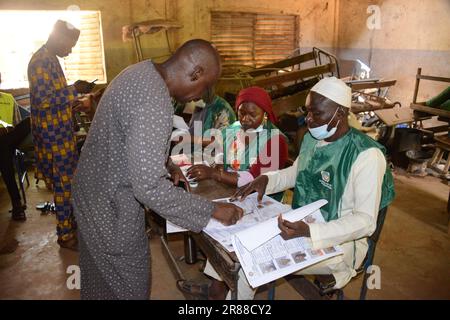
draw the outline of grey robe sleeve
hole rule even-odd
[[[209,221],[215,207],[213,203],[198,196],[187,193],[181,188],[175,187],[172,182],[167,179],[168,173],[165,165],[167,157],[168,140],[172,127],[172,112],[153,108],[149,105],[142,105],[133,110],[129,110],[130,114],[126,116],[129,120],[125,125],[126,150],[128,159],[128,166],[133,192],[137,200],[170,221],[180,226],[199,233]]]

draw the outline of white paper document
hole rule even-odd
[[[288,240],[284,240],[279,234],[252,250],[248,250],[241,240],[241,234],[235,234],[232,238],[232,242],[234,249],[248,281],[251,286],[255,288],[322,261],[343,253],[342,249],[338,246],[331,247],[317,250],[313,250],[311,242],[309,238],[295,238]],[[319,208],[312,212],[308,209],[307,211],[292,214],[295,210],[282,216],[291,221],[299,221],[293,216],[297,214],[297,218],[303,216],[302,220],[308,223],[318,223],[325,222]],[[246,229],[246,233],[251,233],[254,238],[266,238],[258,228]],[[306,216],[304,216],[305,212],[311,212]]]
[[[173,127],[177,129],[188,130],[189,128],[185,121],[182,117],[175,115],[174,114],[173,121]]]
[[[189,133],[189,128],[188,126],[182,117],[175,115],[173,117],[173,127],[176,129],[172,132],[170,140],[172,141],[176,140],[181,136],[185,135]]]
[[[177,154],[179,155],[175,155],[171,156],[171,158],[172,162],[180,168],[184,176],[188,182],[195,181],[195,179],[187,177],[187,171],[192,165],[189,158],[184,154]],[[184,232],[189,231],[173,223],[168,220],[166,220],[166,233],[170,234],[171,233]],[[203,161],[205,162],[194,163],[197,164],[203,164],[207,166],[209,166],[208,162]]]
[[[277,215],[268,220],[263,222],[256,225],[250,230],[244,230],[235,234],[238,236],[241,243],[247,250],[251,251],[255,249],[264,243],[268,241],[280,233],[278,226]],[[283,215],[283,219],[293,222],[298,221],[304,218],[310,214],[316,211],[328,202],[325,200],[320,200],[315,202],[297,209],[289,211]]]
[[[256,227],[263,222],[275,218],[280,214],[291,210],[289,206],[283,204],[265,195],[263,197],[261,203],[258,203],[257,198],[257,192],[250,195],[242,202],[238,200],[233,202],[232,203],[240,207],[244,210],[244,217],[234,225],[226,226],[214,219],[211,220],[203,231],[221,244],[227,251],[232,252],[234,251],[232,244],[232,235],[240,232],[252,227]],[[215,201],[220,202],[229,202],[229,198],[213,200]]]
[[[185,232],[189,231],[189,230],[182,228],[175,224],[170,222],[171,221],[166,220],[166,232],[167,234],[181,232]]]

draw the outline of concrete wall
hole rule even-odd
[[[370,75],[386,78],[394,78],[398,80],[396,86],[391,89],[389,96],[394,100],[400,101],[404,105],[408,105],[412,100],[414,90],[415,76],[418,67],[422,67],[422,74],[446,77],[450,77],[450,0],[362,0],[358,1],[346,0],[339,0],[338,33],[338,57],[345,59],[354,59],[358,58],[370,66],[374,72]],[[437,94],[449,84],[439,84],[428,81],[421,81],[419,96],[421,101]],[[366,12],[368,5],[378,5],[381,10],[381,29],[369,30],[366,24],[367,19],[371,14]]]
[[[182,43],[189,39],[196,38],[210,39],[210,10],[295,14],[300,16],[299,40],[303,52],[314,46],[330,49],[336,45],[337,11],[336,0],[285,0],[281,2],[270,0],[130,0],[42,0],[38,1],[30,0],[1,0],[0,5],[0,10],[65,10],[71,5],[77,5],[82,10],[100,10],[102,14],[102,21],[107,75],[109,81],[128,65],[135,63],[136,59],[132,42],[122,42],[121,33],[122,26],[134,22],[166,18],[175,19],[183,25],[181,29],[169,32],[169,50],[164,32],[146,36],[141,38],[144,56],[148,58],[152,57],[157,61],[163,60]]]
[[[131,3],[129,0],[119,1],[98,0],[94,1],[66,0],[42,0],[38,1],[22,0],[2,0],[0,3],[0,10],[65,10],[71,5],[78,5],[81,10],[99,10],[102,14],[102,21],[105,55],[105,59],[107,75],[109,81],[122,69],[133,62],[133,51],[131,43],[123,43],[121,39],[121,27],[131,21]]]
[[[210,10],[221,11],[256,12],[261,13],[289,14],[299,15],[300,19],[299,38],[301,47],[306,48],[314,46],[329,47],[333,47],[334,39],[335,16],[337,13],[334,0],[329,1],[323,0],[285,0],[281,1],[263,0],[209,0],[205,1],[197,0],[187,0],[183,1],[178,1],[178,12],[180,21],[185,22],[190,22],[181,31],[181,39],[188,39],[195,36],[207,39],[210,38]]]
[[[132,0],[131,16],[135,22],[156,18],[164,18],[173,19],[181,23],[184,27],[169,33],[169,44],[172,51],[187,40],[194,38],[210,39],[210,11],[228,11],[289,14],[298,15],[300,18],[299,39],[302,52],[306,51],[315,46],[330,49],[336,46],[337,40],[336,36],[338,7],[336,6],[337,0],[286,0],[279,2],[267,0],[165,0],[150,1],[146,0]],[[159,33],[154,35],[141,38],[145,57],[156,57],[155,61],[164,60],[170,52],[167,47],[167,43],[164,33]]]
[[[210,10],[297,14],[300,18],[299,36],[301,51],[305,52],[314,46],[336,52],[343,59],[360,59],[371,67],[373,71],[372,75],[387,78],[396,78],[399,83],[390,91],[390,97],[408,106],[412,98],[414,87],[414,77],[418,67],[422,67],[424,74],[450,77],[450,0],[442,0],[285,0],[281,1],[265,0],[89,0],[2,0],[0,4],[0,10],[11,9],[45,9],[64,10],[70,5],[77,5],[83,10],[101,10],[107,73],[109,81],[124,68],[136,61],[132,42],[122,42],[121,33],[122,26],[134,22],[153,19],[169,18],[177,20],[184,26],[180,29],[169,33],[170,51],[164,32],[142,37],[142,44],[145,57],[151,57],[158,61],[166,59],[168,55],[186,40],[194,38],[210,39]],[[368,16],[367,7],[372,4],[380,5],[381,13],[381,30],[368,30],[366,23]],[[424,80],[421,92],[422,100],[439,92],[446,85],[437,85]]]

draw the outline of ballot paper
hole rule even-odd
[[[214,202],[232,203],[240,207],[244,210],[244,216],[235,225],[226,226],[212,217],[208,225],[202,230],[219,243],[229,252],[233,252],[234,250],[232,243],[232,236],[239,232],[255,226],[265,221],[275,217],[290,210],[290,206],[285,205],[267,196],[263,196],[261,203],[258,202],[256,193],[250,195],[243,201],[236,200],[238,201],[231,202],[229,198],[225,198],[213,200]],[[167,233],[187,231],[168,221],[167,224]]]
[[[188,182],[195,181],[195,179],[187,177],[187,171],[192,165],[191,161],[190,161],[189,157],[184,154],[178,154],[180,155],[175,155],[171,156],[171,158],[172,162],[180,168],[184,176]],[[184,232],[189,231],[173,223],[168,220],[166,220],[166,233],[171,233]],[[209,164],[205,161],[201,162],[194,162],[194,164],[203,164],[207,166],[209,166]]]
[[[177,129],[185,130],[189,130],[189,128],[188,126],[182,117],[175,115],[174,114],[173,121],[173,127]]]
[[[238,237],[241,243],[247,250],[251,251],[255,249],[271,239],[280,233],[280,230],[278,226],[278,219],[279,218],[275,217],[268,220],[258,224],[254,226],[250,229],[244,230],[236,234]],[[327,204],[327,200],[320,200],[310,204],[294,210],[291,210],[283,215],[283,219],[288,221],[293,222],[301,220],[312,213],[320,209],[323,205]]]
[[[185,135],[189,133],[189,128],[188,126],[182,117],[175,115],[174,114],[173,121],[173,127],[176,129],[172,132],[170,141],[178,140],[179,137]]]
[[[253,193],[244,200],[242,201],[237,200],[232,203],[240,207],[244,210],[244,216],[235,225],[225,226],[220,222],[213,218],[204,229],[203,231],[217,241],[229,252],[233,252],[232,237],[234,234],[239,233],[253,227],[256,227],[265,221],[272,219],[276,219],[277,216],[290,210],[290,206],[285,205],[265,195],[263,197],[261,202],[258,202],[257,197],[257,193]],[[221,202],[230,203],[230,198],[225,198],[214,200],[216,202]]]
[[[314,250],[310,238],[301,237],[285,240],[281,237],[279,228],[278,234],[273,237],[271,235],[277,226],[277,222],[272,219],[267,221],[265,228],[258,226],[233,234],[232,243],[239,261],[243,269],[245,275],[250,285],[255,288],[297,271],[308,267],[312,265],[343,253],[342,249],[338,246]],[[307,223],[323,223],[325,222],[319,208],[328,202],[324,200],[320,200],[307,206],[283,214],[283,218],[292,222],[302,220]],[[251,238],[259,240],[257,241],[250,241]],[[268,234],[260,232],[266,232],[267,229]]]

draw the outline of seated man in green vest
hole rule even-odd
[[[279,227],[284,238],[309,237],[314,249],[322,249],[339,244],[345,253],[299,271],[298,274],[333,275],[335,282],[334,288],[343,288],[356,274],[356,270],[362,263],[367,253],[368,247],[366,238],[374,232],[379,210],[389,205],[395,196],[392,173],[386,163],[383,147],[368,136],[349,126],[348,121],[348,114],[351,104],[351,89],[341,80],[334,77],[321,80],[312,88],[307,101],[307,116],[306,121],[309,131],[304,137],[298,157],[292,166],[288,168],[263,174],[247,185],[240,188],[235,194],[235,198],[243,198],[256,191],[261,199],[263,194],[272,194],[294,187],[293,208],[297,208],[321,199],[326,199],[329,203],[320,210],[327,223],[307,223],[301,222],[291,223],[279,217]],[[241,270],[238,286],[238,299],[253,299],[256,288],[251,288]]]
[[[5,184],[7,188],[10,199],[12,203],[12,219],[18,221],[26,221],[25,208],[21,201],[21,198],[15,177],[14,164],[14,154],[17,147],[26,137],[30,132],[30,118],[28,117],[22,120],[19,111],[19,107],[14,98],[11,94],[3,93],[0,92],[0,171]]]

